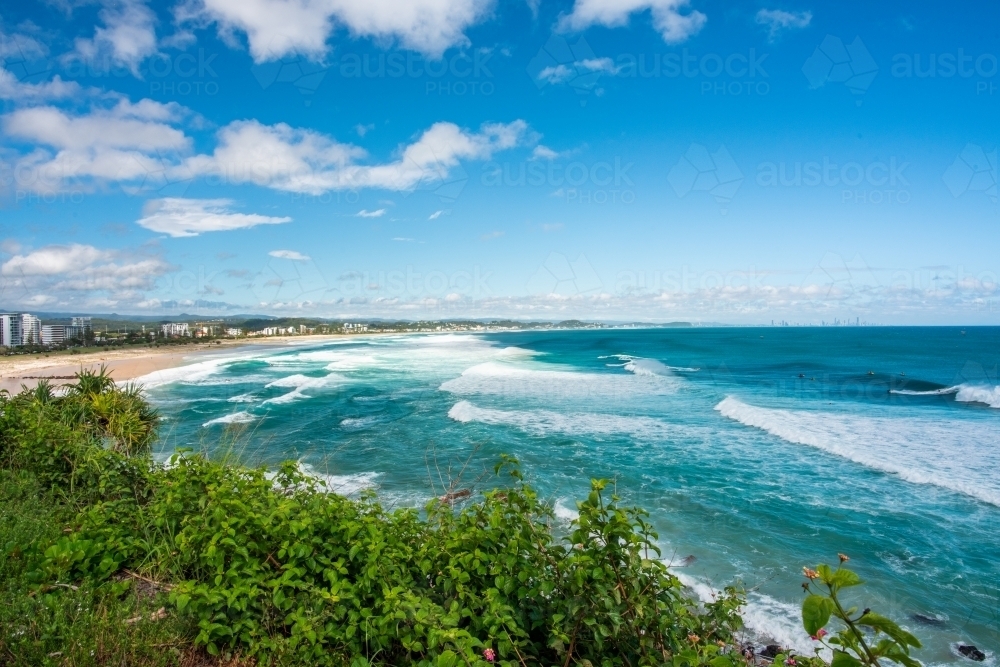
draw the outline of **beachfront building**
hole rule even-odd
[[[227,336],[238,337],[242,335],[242,329],[238,328],[227,328],[225,331]]]
[[[23,341],[23,336],[21,326],[21,315],[18,313],[0,313],[0,345],[7,347],[18,347],[22,345]]]
[[[161,329],[164,336],[174,337],[177,336],[191,336],[191,331],[188,323],[168,323],[162,325]]]
[[[352,323],[348,322],[343,325],[344,333],[360,333],[368,331],[368,324]]]
[[[41,320],[37,317],[27,313],[21,315],[21,332],[23,345],[42,345],[42,329]]]
[[[74,336],[67,336],[67,330],[72,328],[71,326],[61,325],[43,325],[41,328],[41,341],[43,345],[51,346],[63,344],[68,339]]]
[[[26,345],[42,345],[42,329],[41,320],[36,316],[25,313],[0,313],[0,345],[7,347],[18,347]]]

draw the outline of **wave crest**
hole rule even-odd
[[[760,429],[787,442],[815,447],[872,469],[894,474],[911,483],[932,485],[969,496],[1000,507],[1000,483],[992,473],[1000,466],[1000,453],[990,444],[998,439],[997,427],[992,423],[983,423],[974,431],[970,423],[908,417],[867,417],[827,412],[756,407],[729,396],[714,407],[723,416],[748,426]]]

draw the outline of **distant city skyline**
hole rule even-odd
[[[348,1],[343,3],[125,0],[82,5],[34,3],[5,7],[0,20],[0,308],[6,312],[61,312],[219,316],[243,314],[337,318],[703,321],[737,324],[863,322],[890,324],[1000,324],[1000,205],[997,198],[1000,95],[996,6],[916,7],[907,3],[761,3],[737,6],[694,0],[562,0],[551,3],[474,0]]]

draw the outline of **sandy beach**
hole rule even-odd
[[[85,353],[76,355],[54,353],[5,357],[0,357],[0,390],[7,390],[13,393],[19,391],[23,385],[33,388],[40,378],[48,378],[54,386],[72,382],[73,375],[83,369],[97,370],[104,364],[116,381],[130,380],[157,371],[193,363],[206,355],[245,345],[245,341],[233,341],[220,344],[196,344],[155,348],[134,348]]]
[[[74,374],[83,369],[98,370],[103,364],[116,382],[127,381],[159,371],[199,362],[207,356],[237,349],[269,346],[278,348],[289,345],[320,345],[326,341],[345,338],[344,333],[343,334],[274,336],[160,347],[142,347],[73,354],[62,352],[9,356],[0,356],[0,389],[16,393],[23,386],[34,387],[40,379],[48,379],[52,385],[72,383]],[[418,332],[352,334],[346,337],[353,339],[397,335],[406,335]]]

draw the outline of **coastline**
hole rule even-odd
[[[160,347],[140,347],[71,354],[62,352],[0,357],[0,389],[15,393],[21,390],[22,385],[32,388],[42,379],[47,379],[55,386],[71,383],[74,375],[82,369],[97,370],[104,364],[116,382],[128,381],[157,372],[196,363],[212,353],[265,346],[281,347],[292,344],[321,344],[327,341],[347,338],[356,339],[387,334],[374,333],[370,334],[337,334],[259,337]]]
[[[120,349],[85,353],[77,355],[61,354],[41,354],[0,358],[0,390],[7,390],[13,393],[20,391],[22,385],[32,388],[42,379],[49,379],[52,384],[58,386],[71,382],[73,375],[83,369],[96,370],[104,365],[116,381],[126,381],[157,371],[184,365],[193,359],[215,351],[239,346],[238,345],[214,345],[154,348]]]

